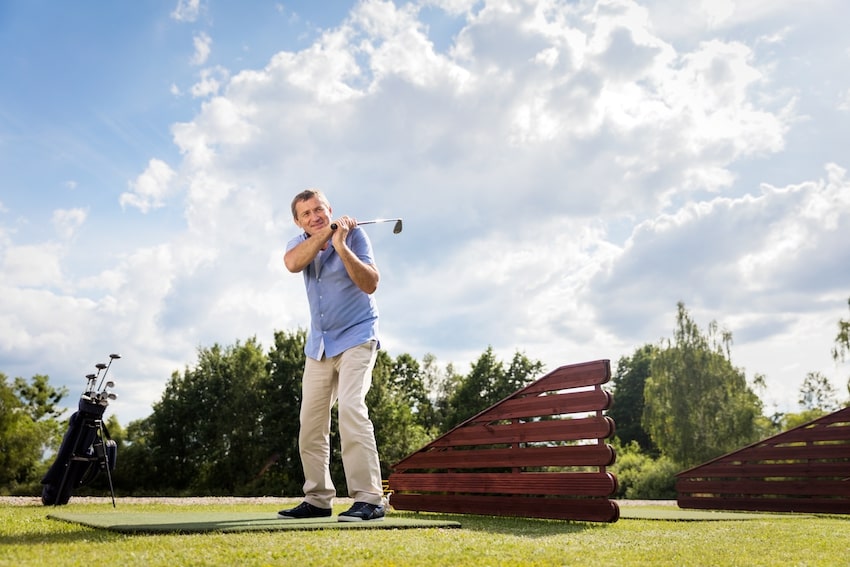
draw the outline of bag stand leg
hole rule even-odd
[[[67,482],[72,462],[96,462],[100,468],[106,471],[111,497],[113,508],[116,507],[114,488],[106,449],[105,441],[107,437],[103,421],[99,419],[84,418],[82,422],[73,445],[75,449],[65,466],[64,473],[58,491],[60,496]],[[91,456],[76,454],[76,450],[79,446],[79,442],[87,428],[95,428],[95,439],[91,446],[94,454]],[[59,504],[58,496],[54,506]]]

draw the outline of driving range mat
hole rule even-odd
[[[416,518],[387,516],[382,521],[350,522],[339,522],[336,516],[299,520],[277,518],[276,513],[262,512],[192,511],[149,512],[116,510],[103,512],[79,512],[61,511],[48,514],[49,518],[122,533],[145,534],[259,531],[342,529],[400,529],[423,528],[458,528],[461,524],[453,521],[429,520]]]

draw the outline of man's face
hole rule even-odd
[[[320,201],[316,196],[309,199],[296,203],[295,207],[296,213],[295,223],[310,236],[330,223],[331,208]]]

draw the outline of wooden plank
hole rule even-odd
[[[563,466],[610,466],[615,461],[615,453],[612,447],[606,444],[598,445],[564,446],[469,450],[434,450],[416,453],[407,458],[402,466],[395,468],[396,472],[414,469],[444,469],[524,467]]]
[[[719,461],[737,461],[744,460],[749,461],[751,452],[758,447],[776,446],[782,445],[785,440],[797,435],[801,432],[810,431],[824,426],[835,427],[841,427],[845,424],[850,425],[850,406],[792,429],[775,435],[714,459],[681,472],[676,475],[688,474],[703,467],[710,466]]]
[[[745,455],[740,455],[736,458],[753,462],[767,460],[785,461],[789,460],[818,459],[844,459],[850,461],[850,444],[826,444],[822,445],[797,445],[784,447],[760,446],[749,448]]]
[[[476,422],[556,415],[562,415],[607,409],[610,405],[611,394],[601,389],[595,390],[548,395],[534,396],[507,400],[485,412],[479,415],[475,420]]]
[[[781,439],[776,439],[771,443],[765,443],[773,447],[783,446],[789,443],[814,442],[815,443],[821,442],[838,441],[850,443],[850,426],[817,426],[815,427],[792,430],[783,435]]]
[[[573,441],[585,439],[607,439],[614,434],[614,421],[606,416],[591,416],[577,419],[557,419],[541,421],[506,424],[475,423],[454,431],[450,435],[437,439],[429,447],[441,447],[557,441]]]
[[[807,461],[803,463],[799,462],[789,463],[772,463],[768,464],[756,463],[730,463],[716,462],[701,468],[685,472],[676,476],[681,479],[694,478],[706,479],[711,478],[743,478],[756,477],[789,478],[827,477],[842,478],[850,477],[850,465],[846,462],[827,462]]]
[[[517,395],[523,395],[562,390],[590,386],[601,385],[608,382],[611,376],[609,360],[600,360],[586,363],[563,366],[558,368],[532,384],[517,392]]]
[[[441,492],[487,494],[516,494],[601,496],[605,497],[613,495],[617,488],[616,478],[610,473],[442,473],[405,473],[389,475],[389,488],[395,492]]]
[[[680,479],[676,484],[676,490],[681,493],[697,493],[723,495],[771,495],[794,496],[829,496],[850,498],[850,481],[817,481],[809,479],[805,480],[739,480],[694,481],[689,479]]]
[[[689,509],[730,510],[747,511],[785,512],[838,514],[850,514],[850,500],[815,498],[715,498],[680,496],[677,501],[679,507]]]
[[[437,495],[393,494],[390,500],[393,509],[426,512],[506,516],[600,522],[615,522],[619,517],[619,508],[615,502],[605,499],[553,498]]]

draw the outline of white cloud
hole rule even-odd
[[[202,69],[200,76],[200,81],[194,84],[191,88],[191,93],[194,98],[204,98],[216,95],[218,94],[223,82],[228,81],[228,71],[222,67],[218,66],[212,68]]]
[[[842,93],[841,93],[837,107],[840,110],[844,112],[850,112],[850,89],[848,89]]]
[[[198,18],[200,11],[200,0],[178,0],[177,5],[171,15],[172,18],[178,21],[189,22],[193,22]]]
[[[60,245],[50,242],[41,244],[9,246],[3,250],[2,263],[2,275],[0,279],[4,284],[17,287],[32,288],[45,287],[49,289],[61,284],[63,280],[60,258],[61,249]]]
[[[173,181],[176,175],[173,169],[164,161],[154,158],[149,161],[147,169],[134,181],[130,183],[130,191],[121,194],[120,203],[122,207],[129,206],[137,208],[143,213],[164,206],[165,200],[173,191]]]
[[[59,210],[54,211],[52,220],[54,227],[61,238],[65,240],[71,239],[79,228],[85,223],[87,215],[87,211],[76,207],[75,209]]]
[[[701,323],[716,319],[734,331],[737,355],[750,372],[763,371],[783,404],[806,371],[826,370],[819,350],[799,343],[806,333],[843,315],[848,251],[848,182],[840,156],[800,166],[788,146],[789,133],[800,127],[797,105],[806,90],[776,71],[799,47],[791,2],[772,10],[763,2],[696,4],[610,0],[592,3],[438,1],[399,5],[369,0],[355,3],[348,17],[296,50],[271,52],[265,67],[243,69],[204,68],[191,89],[196,111],[170,127],[179,163],[154,157],[118,200],[145,213],[170,205],[153,220],[132,216],[132,231],[116,223],[109,234],[131,233],[139,239],[115,245],[105,268],[71,276],[58,244],[14,245],[4,231],[0,340],[16,345],[16,356],[38,359],[52,343],[91,352],[122,351],[133,403],[150,403],[172,371],[192,362],[196,347],[305,326],[307,314],[301,278],[285,271],[280,260],[286,242],[296,231],[289,213],[290,196],[310,185],[326,190],[338,215],[405,218],[405,232],[394,236],[380,224],[369,228],[383,279],[378,293],[384,345],[392,355],[431,353],[462,366],[490,344],[507,357],[517,347],[552,366],[597,358],[616,358],[672,332],[676,301],[683,300]],[[461,18],[454,43],[438,51],[421,19],[423,5]],[[37,301],[60,310],[65,318],[58,331],[47,328],[41,307],[15,312],[13,301]],[[658,23],[677,6],[682,8],[686,34]],[[84,220],[69,208],[59,223],[70,237]],[[178,10],[197,16],[199,4],[179,3]],[[814,138],[806,153],[828,155]],[[85,344],[74,324],[96,338]]]
[[[193,37],[194,53],[190,62],[194,65],[203,65],[209,57],[212,47],[212,40],[210,36],[204,32],[200,32]]]

